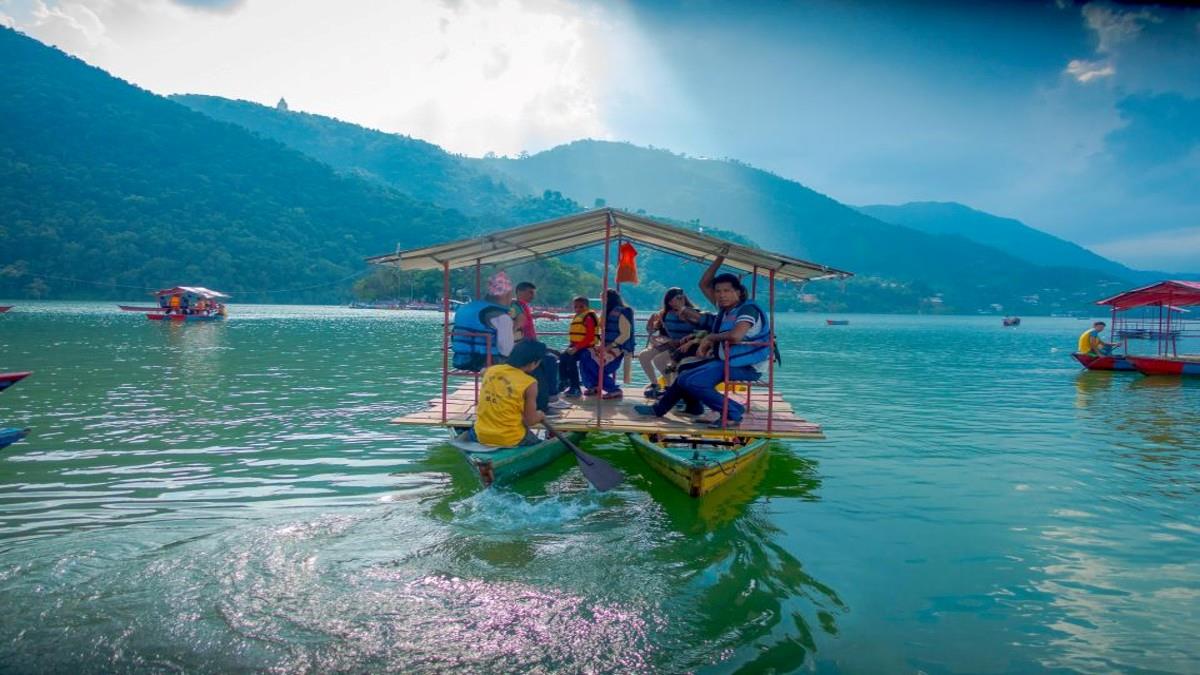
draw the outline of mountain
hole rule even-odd
[[[509,185],[533,191],[552,188],[583,204],[600,203],[687,220],[698,220],[737,232],[773,249],[878,279],[881,286],[907,288],[896,300],[910,303],[914,287],[940,298],[940,305],[960,311],[975,311],[997,303],[1014,310],[1034,312],[1062,311],[1081,308],[1113,287],[1128,284],[1116,274],[1066,266],[1042,266],[955,234],[929,233],[881,221],[790,180],[736,161],[692,158],[659,149],[638,147],[631,144],[584,140],[523,158],[489,158],[475,161]],[[907,304],[902,311],[920,309]]]
[[[466,215],[415,200],[392,187],[338,172],[306,155],[136,87],[10,29],[0,27],[0,61],[6,65],[0,89],[0,297],[135,297],[147,289],[182,283],[200,284],[232,292],[238,300],[285,301],[342,299],[348,295],[349,277],[364,271],[362,256],[394,249],[398,239],[412,245],[463,235],[478,227]]]
[[[873,205],[856,207],[859,211],[882,221],[908,227],[932,234],[957,235],[995,248],[1033,264],[1047,266],[1066,266],[1095,270],[1137,283],[1163,278],[1161,273],[1134,270],[1092,252],[1078,245],[1033,228],[1017,220],[989,214],[954,202],[912,202],[901,205]]]
[[[252,102],[191,94],[169,96],[174,101],[213,118],[238,125],[266,138],[270,138],[344,172],[391,186],[415,198],[476,215],[498,213],[510,209],[519,198],[487,173],[481,172],[435,145],[403,135],[386,133],[323,116],[263,106]]]

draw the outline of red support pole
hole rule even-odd
[[[597,395],[601,400],[604,393],[602,385],[606,359],[605,330],[605,324],[609,308],[604,306],[607,299],[608,282],[610,270],[610,254],[613,219],[611,211],[607,214],[604,244],[604,273],[602,285],[601,308],[600,319],[597,329],[599,333],[601,348],[599,355],[599,364],[598,379],[596,389]],[[598,399],[596,406],[596,426],[600,428],[601,416],[601,401]]]
[[[449,348],[450,326],[449,306],[450,286],[450,277],[449,262],[443,262],[443,361],[442,384],[442,413],[441,420],[443,424],[447,422],[448,392]]]
[[[771,269],[769,273],[769,314],[770,318],[769,335],[768,387],[768,406],[767,429],[768,433],[772,432],[773,428],[774,375],[775,349],[775,270]]]

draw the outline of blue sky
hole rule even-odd
[[[1200,10],[1093,2],[966,3],[817,1],[795,2],[562,2],[555,0],[480,0],[330,3],[313,0],[0,0],[0,20],[153,91],[206,93],[271,103],[284,95],[294,108],[420,137],[465,154],[534,152],[581,137],[631,141],[700,156],[736,158],[795,179],[848,204],[895,203],[918,200],[955,201],[1022,221],[1134,266],[1200,272]]]

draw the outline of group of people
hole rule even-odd
[[[635,352],[634,313],[616,290],[607,290],[598,313],[585,296],[574,297],[567,347],[557,353],[538,340],[535,318],[558,320],[557,315],[532,309],[537,287],[526,280],[514,287],[503,270],[489,279],[486,297],[458,306],[451,337],[454,369],[483,373],[476,422],[469,439],[500,447],[537,443],[538,437],[527,430],[571,404],[561,399],[594,396],[610,400],[625,396],[615,375]],[[737,428],[745,412],[744,406],[721,391],[727,359],[731,381],[751,381],[760,379],[774,353],[769,318],[734,273],[717,274],[725,259],[719,255],[701,277],[699,288],[716,312],[700,312],[681,288],[671,288],[665,293],[661,310],[652,315],[647,324],[649,342],[637,357],[651,383],[644,393],[654,404],[633,406],[636,413],[661,417],[683,403],[682,414],[700,416],[713,409],[719,416],[706,422],[715,427]],[[727,421],[719,415],[727,409]]]
[[[159,295],[159,305],[165,314],[200,315],[225,314],[225,305],[215,300],[198,297],[193,303],[187,294],[183,294]]]

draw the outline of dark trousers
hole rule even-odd
[[[570,353],[562,351],[559,361],[559,371],[560,387],[564,389],[579,389],[581,385],[579,369],[579,364],[580,352]]]
[[[552,354],[547,354],[542,360],[537,369],[531,374],[538,383],[537,409],[545,412],[548,408],[549,396],[558,394],[559,388],[559,362],[557,357]]]
[[[699,414],[705,405],[720,414],[724,405],[725,395],[716,389],[716,384],[724,382],[724,362],[719,359],[713,359],[685,369],[681,369],[675,381],[654,405],[655,414],[661,416],[666,414],[682,399],[685,403],[685,412]],[[748,366],[730,366],[730,380],[757,380],[761,376],[756,370]],[[733,421],[740,421],[744,413],[744,406],[731,398],[728,402],[728,420]]]
[[[590,350],[581,353],[579,361],[579,367],[584,386],[594,388],[600,375],[600,366]],[[607,359],[604,364],[603,383],[603,391],[608,392],[620,391],[620,387],[616,383],[615,374],[623,362],[625,354],[623,351],[619,356]]]

